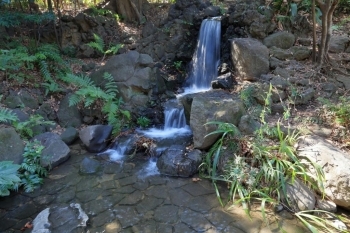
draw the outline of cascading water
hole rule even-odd
[[[217,69],[220,63],[220,48],[221,26],[221,19],[222,18],[218,17],[213,18],[204,20],[201,25],[199,37],[196,50],[192,59],[191,63],[192,67],[187,81],[187,86],[185,89],[185,93],[192,93],[204,91],[210,89],[211,85],[211,81],[216,78],[218,73]]]
[[[179,104],[177,99],[173,99],[175,100],[169,100],[169,101],[165,103],[164,112],[164,127],[160,129],[158,128],[152,128],[148,130],[141,132],[146,136],[152,138],[163,138],[172,137],[175,135],[188,134],[192,133],[189,127],[186,123],[186,118],[185,118],[183,106]]]
[[[217,77],[217,71],[220,61],[220,48],[221,26],[220,16],[215,18],[207,19],[203,21],[200,30],[197,47],[192,60],[192,68],[189,74],[185,87],[185,93],[177,96],[179,98],[184,94],[201,92],[209,90],[211,86],[211,81]],[[139,130],[137,131],[147,137],[155,139],[160,142],[164,139],[172,139],[175,144],[186,139],[186,143],[190,140],[188,136],[192,137],[192,132],[189,126],[187,125],[183,106],[179,103],[178,99],[174,100],[170,100],[165,104],[164,111],[164,118],[165,120],[163,128],[153,128],[146,130]],[[156,158],[152,158],[144,168],[140,171],[139,176],[146,177],[149,175],[159,174],[156,164],[157,160]],[[158,149],[161,150],[167,149],[160,147],[158,144]]]

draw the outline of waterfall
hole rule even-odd
[[[191,62],[192,67],[187,80],[186,83],[185,93],[178,96],[179,97],[184,94],[209,90],[211,86],[211,81],[217,77],[217,70],[220,63],[220,49],[221,27],[221,17],[214,17],[214,18],[202,20],[197,46]],[[191,132],[190,127],[186,124],[186,120],[183,107],[177,100],[170,100],[165,104],[164,117],[165,117],[164,128],[160,129],[155,128],[139,131],[146,136],[153,138],[166,138],[181,134],[187,135]]]
[[[199,37],[196,50],[193,56],[191,64],[192,65],[190,73],[188,77],[187,83],[188,87],[184,91],[190,93],[204,91],[210,89],[211,85],[211,81],[217,77],[217,70],[220,63],[220,49],[221,27],[221,21],[219,16],[214,18],[204,20],[201,25]]]
[[[182,128],[186,126],[186,119],[184,113],[184,109],[172,108],[174,109],[171,109],[165,110],[165,119],[164,130],[168,130],[172,128]]]

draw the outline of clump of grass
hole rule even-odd
[[[270,126],[264,118],[269,114],[270,99],[272,87],[270,86],[263,108],[260,114],[261,127],[256,131],[254,137],[242,136],[236,126],[232,124],[223,122],[210,122],[207,124],[214,124],[218,126],[217,130],[207,135],[218,134],[222,135],[205,156],[204,161],[200,168],[201,174],[204,177],[212,180],[218,199],[222,205],[230,202],[234,204],[241,204],[247,214],[250,214],[250,207],[253,201],[259,201],[263,218],[267,223],[266,214],[267,203],[274,205],[281,204],[290,208],[289,200],[285,198],[287,193],[286,188],[287,184],[297,179],[299,179],[313,189],[323,194],[324,173],[319,165],[307,160],[299,160],[294,146],[299,136],[298,130],[282,129],[283,123],[288,121],[289,113],[284,114],[282,119],[277,122],[276,126]],[[329,223],[313,213],[328,214],[328,212],[316,210],[299,212],[293,210],[292,213],[312,232],[319,232],[314,229],[321,228],[329,232],[335,228]],[[218,182],[222,182],[227,184],[229,188],[229,199],[225,203],[218,188]],[[219,164],[222,156],[226,156],[229,154],[223,169],[219,169]],[[310,167],[317,173],[311,174],[309,169]],[[289,111],[288,107],[285,111]]]

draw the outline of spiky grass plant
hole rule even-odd
[[[262,125],[257,131],[254,138],[240,135],[239,131],[235,125],[229,123],[219,122],[212,122],[206,123],[215,125],[219,128],[206,136],[217,134],[222,134],[206,155],[200,169],[201,175],[212,180],[219,202],[224,205],[217,183],[222,182],[228,184],[229,190],[229,200],[234,204],[241,204],[248,216],[250,212],[250,206],[253,201],[259,201],[261,204],[261,211],[263,219],[267,222],[266,213],[266,204],[269,203],[273,205],[282,204],[288,208],[291,204],[287,198],[286,185],[298,179],[319,192],[323,193],[324,174],[320,166],[306,159],[301,160],[297,157],[294,145],[297,140],[299,133],[295,130],[282,130],[282,122],[278,121],[275,127],[270,126],[265,119],[266,115],[269,111],[271,90],[271,86],[260,116]],[[309,229],[314,233],[314,229],[320,227],[329,232],[333,227],[310,212],[298,212],[293,210],[293,214]],[[230,159],[224,167],[223,171],[219,172],[218,167],[220,159],[225,152],[231,153]],[[316,210],[312,213],[327,213],[324,211],[320,211]],[[312,174],[310,170],[316,171]]]

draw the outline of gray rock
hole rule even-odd
[[[215,80],[214,79],[211,83],[211,87],[214,89],[232,89],[234,85],[233,84],[233,80],[231,72],[218,76]]]
[[[83,210],[79,204],[75,203],[71,203],[70,205],[63,205],[50,207],[45,209],[37,215],[37,216],[33,221],[33,228],[32,233],[69,232],[85,232],[85,228],[88,220],[89,219],[87,215]]]
[[[349,154],[346,153],[337,148],[322,138],[314,135],[302,137],[298,142],[298,157],[301,159],[306,158],[312,162],[317,163],[321,167],[322,167],[325,174],[325,183],[324,181],[325,194],[327,198],[343,208],[350,209],[350,188],[349,184],[350,176],[350,172],[349,168],[350,160]],[[309,168],[310,172],[315,175],[315,169]]]
[[[336,80],[342,83],[344,86],[346,90],[350,90],[350,80],[349,76],[345,76],[345,75],[338,74],[337,76],[336,74]]]
[[[221,90],[216,90],[214,91],[194,94],[191,106],[189,111],[190,113],[190,126],[192,130],[193,134],[194,147],[200,149],[206,149],[210,147],[218,138],[221,134],[216,134],[205,137],[210,133],[217,129],[217,124],[205,124],[212,121],[220,121],[235,124],[233,125],[238,125],[241,117],[245,112],[243,104],[241,100],[226,92]],[[183,107],[188,107],[188,105]]]
[[[276,58],[280,60],[288,60],[293,59],[293,53],[291,51],[282,49],[280,48],[278,48],[274,46],[273,45],[270,49],[270,54],[271,56]]]
[[[260,77],[261,74],[265,74],[269,72],[269,51],[266,46],[259,41],[254,39],[246,38],[240,38],[232,40],[231,45],[231,56],[232,62],[234,67],[237,72],[237,76],[243,79],[248,80],[255,80]]]
[[[97,85],[104,86],[106,81],[102,78],[104,73],[106,72],[112,75],[117,84],[120,96],[126,104],[126,108],[131,111],[137,111],[137,108],[146,106],[149,100],[148,94],[156,84],[156,76],[153,60],[149,55],[141,54],[136,51],[129,51],[128,53],[117,55],[110,58],[106,63],[106,64],[96,71],[91,73],[90,77]]]
[[[201,152],[199,150],[195,150],[188,153],[186,153],[184,146],[174,145],[164,151],[161,156],[157,161],[157,166],[161,174],[172,176],[187,177],[191,176],[197,172],[200,164],[202,160],[201,156]]]
[[[85,157],[81,163],[80,166],[80,173],[85,174],[93,174],[99,171],[101,168],[100,162],[96,160],[86,157]]]
[[[69,106],[69,101],[70,95],[67,95],[61,100],[57,114],[59,125],[65,128],[68,127],[77,127],[81,126],[82,122],[82,117],[77,107],[78,106]]]
[[[252,135],[258,128],[259,130],[260,124],[260,123],[254,119],[249,115],[245,115],[241,117],[238,127],[241,133],[248,135]]]
[[[25,107],[28,107],[32,109],[37,109],[39,106],[38,97],[36,96],[34,96],[27,91],[25,90],[21,90],[18,92],[19,98],[20,96],[21,101]]]
[[[299,180],[295,179],[293,183],[289,182],[287,183],[286,188],[286,194],[289,201],[294,209],[301,211],[308,210],[312,210],[315,208],[316,200],[315,193],[303,183]]]
[[[75,128],[71,127],[66,128],[65,130],[60,136],[63,142],[64,142],[68,145],[72,144],[78,137],[78,132]]]
[[[285,69],[286,68],[277,67],[276,68],[273,72],[275,75],[283,77],[283,78],[288,79],[290,76],[291,75],[289,70]]]
[[[19,94],[12,91],[10,91],[9,95],[4,99],[3,103],[9,108],[13,109],[21,107],[25,106],[24,105],[21,100],[19,96],[17,95]]]
[[[112,130],[112,126],[108,125],[92,125],[94,126],[89,126],[79,131],[79,137],[86,147],[88,151],[93,152],[100,152],[107,147],[107,140],[111,134]]]
[[[337,211],[337,206],[334,202],[329,200],[323,199],[321,197],[317,197],[317,209],[318,209],[334,213]]]
[[[263,39],[263,44],[267,46],[267,47],[271,47],[274,46],[278,48],[284,49],[288,49],[294,45],[295,41],[295,36],[292,34],[286,31],[281,31],[272,34]]]
[[[345,50],[347,46],[350,41],[350,38],[347,36],[332,36],[330,40],[329,47],[329,52],[332,53],[340,53],[345,52]]]
[[[10,127],[0,127],[0,161],[14,161],[15,164],[21,164],[23,160],[24,145],[25,145],[24,141],[20,138],[20,135],[16,132],[14,128]]]
[[[302,46],[294,46],[289,50],[293,52],[293,57],[296,61],[300,61],[304,60],[309,59],[312,53],[312,50],[306,47]]]
[[[49,221],[50,209],[51,208],[46,208],[37,215],[33,221],[33,228],[32,233],[51,233],[50,229],[49,229],[51,225]]]
[[[53,168],[66,161],[70,156],[70,150],[68,146],[61,140],[60,136],[54,133],[49,132],[45,132],[47,133],[40,134],[34,137],[32,140],[37,140],[45,147],[42,152],[41,159],[41,165],[44,167],[48,167]]]
[[[294,103],[297,104],[306,104],[313,98],[315,94],[315,90],[313,88],[309,88],[303,91],[297,96],[293,99]]]

